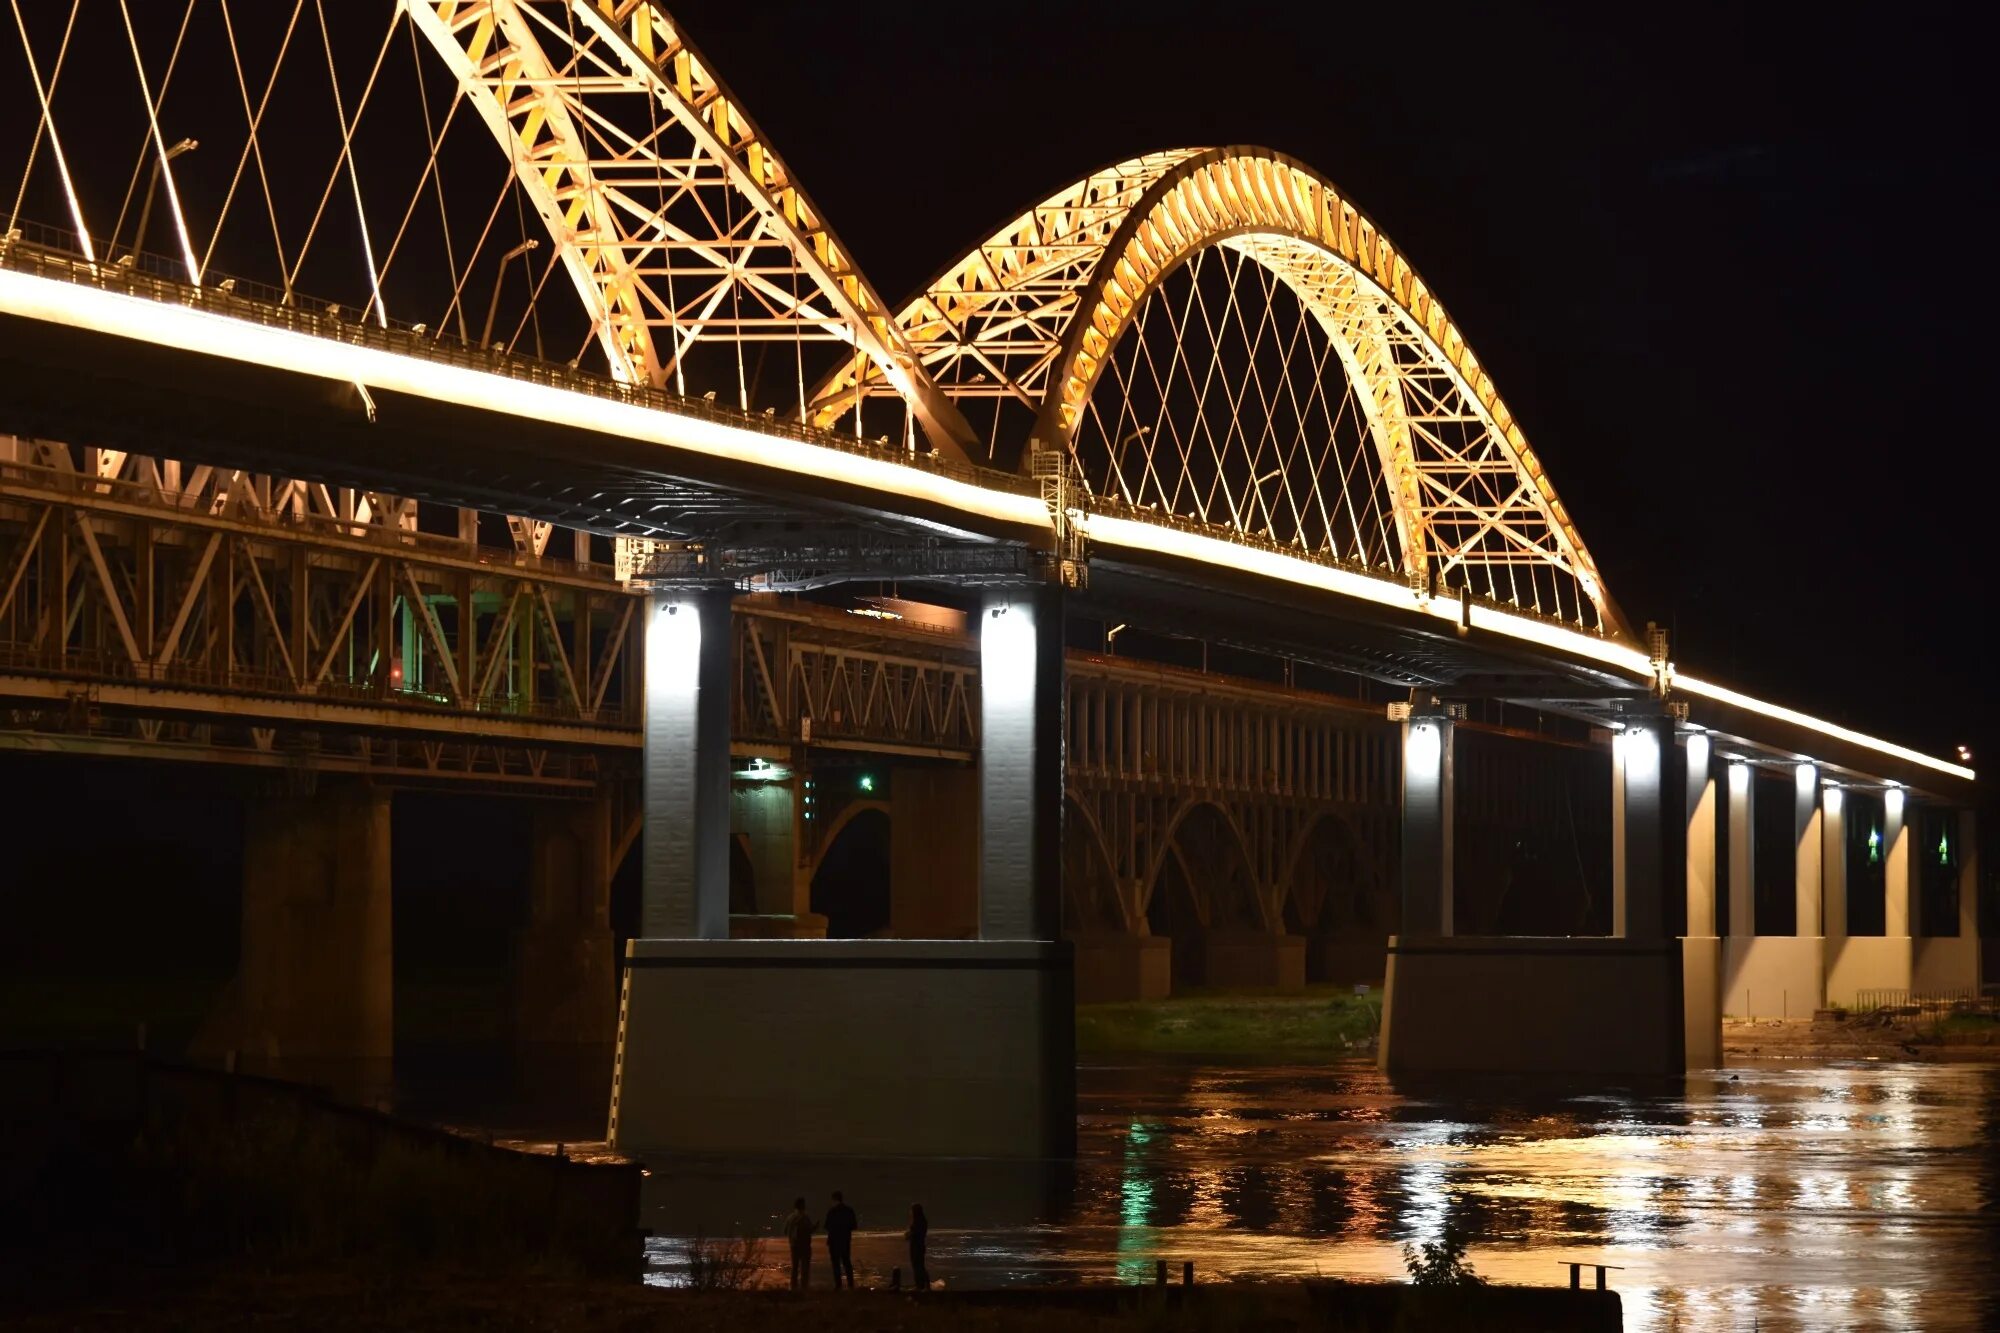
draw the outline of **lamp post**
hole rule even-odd
[[[497,307],[508,266],[513,260],[538,248],[540,242],[536,239],[530,238],[517,245],[504,254],[499,262],[480,343],[482,349],[490,346],[493,325],[497,314]]]
[[[192,151],[198,147],[198,141],[192,138],[184,138],[166,149],[164,155],[155,157],[152,166],[134,241],[130,253],[135,265],[142,252],[156,191],[163,165],[186,152]],[[195,276],[190,274],[190,281]]]

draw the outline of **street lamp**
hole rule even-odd
[[[1106,655],[1112,655],[1115,650],[1115,638],[1129,626],[1122,622],[1117,625],[1106,630],[1104,638]]]
[[[479,346],[484,349],[490,346],[493,325],[497,314],[497,307],[509,262],[538,248],[539,240],[530,238],[517,245],[502,256],[495,278],[488,312]]]
[[[198,147],[198,141],[192,138],[184,138],[166,149],[165,154],[154,158],[130,256],[135,264],[143,251],[143,244],[147,231],[155,194],[163,166],[175,158]]]

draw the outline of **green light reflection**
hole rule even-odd
[[[1120,1228],[1118,1233],[1116,1271],[1121,1282],[1142,1284],[1152,1280],[1154,1264],[1150,1220],[1153,1190],[1153,1182],[1145,1160],[1152,1135],[1150,1128],[1144,1122],[1134,1122],[1129,1126],[1124,1143],[1121,1184]]]

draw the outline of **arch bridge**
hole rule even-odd
[[[1391,1067],[1537,1061],[1580,1046],[1633,1069],[1708,1057],[1722,997],[1785,977],[1820,995],[1856,976],[1956,977],[1977,963],[1962,890],[1951,943],[1844,940],[1845,880],[1833,869],[1847,791],[1880,803],[1887,844],[1946,819],[1946,869],[1971,879],[1968,770],[1687,673],[1621,612],[1528,435],[1437,293],[1377,223],[1313,167],[1259,146],[1172,147],[1076,176],[976,242],[901,306],[884,301],[789,163],[671,14],[651,0],[408,0],[342,7],[76,0],[14,9],[5,76],[7,217],[0,241],[0,347],[8,379],[0,431],[88,451],[92,497],[204,466],[277,478],[290,495],[371,494],[499,515],[530,560],[559,525],[611,540],[619,578],[643,593],[644,928],[627,961],[614,1138],[721,1148],[787,1139],[795,1059],[880,1063],[868,1049],[778,1052],[754,1069],[733,1061],[746,1036],[719,1015],[760,1013],[829,968],[861,1005],[914,1004],[926,1050],[982,1032],[981,1061],[894,1074],[909,1097],[978,1110],[931,1118],[949,1143],[884,1130],[895,1150],[1059,1151],[1067,1141],[1068,952],[1060,946],[1066,810],[1087,831],[1074,910],[1150,923],[1163,880],[1234,876],[1242,891],[1184,905],[1273,927],[1296,909],[1299,860],[1356,854],[1255,787],[1269,766],[1176,774],[1212,687],[1159,693],[1152,750],[1100,749],[1098,695],[1065,682],[1064,626],[1076,620],[1200,636],[1396,690],[1399,923],[1382,1057]],[[728,941],[731,594],[889,581],[976,615],[980,659],[976,939],[956,941]],[[1492,947],[1454,936],[1455,721],[1488,705],[1615,730],[1608,810],[1612,936]],[[1717,933],[1717,880],[1733,917],[1753,898],[1737,869],[1760,767],[1795,782],[1793,934]],[[1532,1052],[1463,1022],[1451,996],[1555,977],[1560,995],[1520,992],[1528,1017],[1598,994],[1590,1013],[1649,1017]],[[723,1071],[737,1114],[686,1090],[664,1071]],[[454,685],[440,620],[418,626],[459,696],[479,685],[477,645]],[[1065,790],[1065,743],[1124,800]],[[1910,899],[1907,849],[1890,852],[1888,900]],[[87,520],[77,543],[101,584],[114,584]],[[161,658],[127,619],[115,627],[128,656]],[[597,688],[571,668],[572,705]]]

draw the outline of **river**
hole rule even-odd
[[[1079,1153],[1073,1168],[991,1163],[658,1161],[647,1186],[651,1281],[675,1281],[692,1236],[772,1235],[796,1193],[820,1217],[831,1189],[842,1189],[862,1217],[854,1254],[863,1283],[882,1283],[904,1258],[899,1237],[910,1201],[923,1201],[931,1223],[930,1269],[952,1287],[1078,1281],[1151,1281],[1156,1258],[1196,1264],[1197,1279],[1403,1276],[1402,1245],[1437,1237],[1449,1222],[1470,1236],[1470,1260],[1484,1277],[1510,1283],[1566,1283],[1565,1260],[1608,1264],[1631,1330],[1972,1329],[2000,1327],[2000,1067],[1876,1062],[1746,1064],[1650,1088],[1571,1090],[1540,1084],[1394,1085],[1367,1064],[1285,1065],[1126,1059],[1087,1064],[1079,1070]],[[765,1241],[760,1261],[782,1271],[782,1242]],[[815,1281],[825,1281],[824,1248],[815,1253]]]

